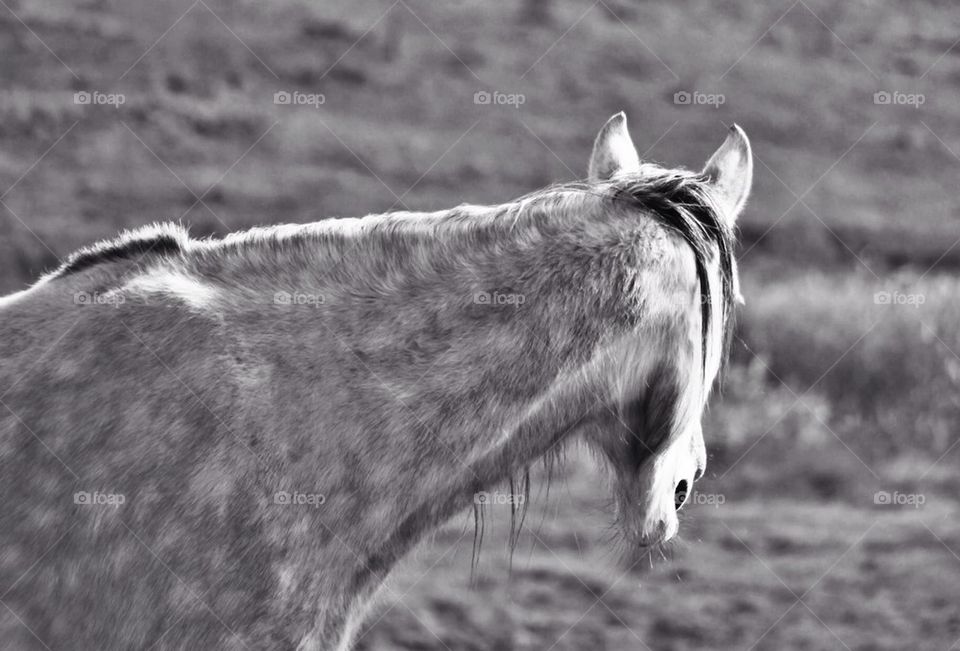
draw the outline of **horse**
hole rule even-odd
[[[0,622],[4,649],[349,649],[367,606],[399,559],[430,531],[473,505],[477,495],[520,473],[573,440],[585,441],[606,461],[618,529],[627,543],[640,548],[672,539],[679,529],[677,512],[707,463],[700,417],[724,360],[738,293],[734,227],[751,187],[752,158],[748,137],[735,125],[700,173],[640,161],[621,112],[609,119],[596,138],[584,181],[557,184],[497,206],[466,205],[431,213],[405,212],[260,228],[215,239],[193,239],[178,225],[153,225],[77,251],[27,289],[0,299]]]

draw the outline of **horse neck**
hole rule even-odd
[[[315,434],[302,442],[323,457],[318,463],[341,463],[345,451],[355,450],[361,474],[383,475],[383,486],[400,483],[409,494],[483,488],[536,456],[537,446],[510,447],[530,409],[544,398],[568,361],[587,356],[597,311],[584,298],[569,301],[570,290],[587,281],[554,260],[558,253],[548,234],[531,222],[458,231],[455,225],[431,224],[429,216],[407,232],[374,232],[313,248],[301,242],[275,254],[280,262],[258,266],[256,255],[244,256],[243,287],[256,287],[265,308],[252,310],[240,300],[232,307],[251,329],[249,337],[271,347],[263,353],[283,365],[292,385],[282,394],[300,402],[295,408],[310,415],[302,426]],[[270,306],[276,292],[315,294],[316,305]],[[349,433],[317,432],[317,423],[342,423]],[[342,436],[339,449],[323,449],[324,438]],[[217,272],[233,285],[238,274],[224,267]],[[429,238],[413,232],[436,228]],[[496,463],[490,462],[497,454],[506,455]]]
[[[218,278],[230,293],[224,302],[226,329],[233,328],[253,362],[270,368],[256,390],[272,397],[266,424],[289,490],[324,493],[326,501],[315,516],[323,521],[316,533],[332,588],[352,596],[370,590],[405,552],[432,528],[473,504],[476,493],[487,491],[559,447],[594,406],[603,387],[590,384],[583,373],[600,340],[619,318],[623,288],[633,283],[621,274],[613,282],[611,269],[625,266],[610,250],[588,240],[590,228],[562,221],[569,215],[476,215],[482,226],[460,227],[455,213],[447,216],[404,217],[395,224],[351,225],[352,234],[306,232],[279,243],[243,244],[232,255],[209,255],[196,264],[208,266],[199,275]],[[314,294],[314,305],[273,305],[277,292]]]

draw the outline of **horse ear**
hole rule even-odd
[[[627,128],[627,120],[625,115],[622,111],[609,119],[600,131],[596,138],[589,164],[588,173],[588,181],[595,182],[607,180],[619,172],[638,172],[640,168],[640,163],[638,155]]]
[[[731,222],[735,221],[745,204],[751,188],[753,163],[750,144],[745,132],[735,123],[730,129],[724,142],[708,161],[702,173],[707,177],[714,189],[714,195]]]

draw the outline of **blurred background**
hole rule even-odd
[[[699,169],[735,120],[750,134],[756,158],[753,196],[741,221],[740,269],[744,295],[731,368],[707,416],[708,472],[682,513],[681,540],[662,553],[641,556],[611,544],[608,493],[591,458],[574,447],[549,492],[535,475],[526,524],[510,570],[508,505],[489,503],[479,570],[471,582],[472,517],[458,517],[417,548],[394,573],[360,634],[359,649],[949,649],[960,645],[960,522],[960,444],[960,279],[960,157],[960,15],[947,0],[629,1],[625,0],[375,1],[332,3],[232,0],[5,0],[0,3],[0,290],[22,289],[77,247],[156,220],[181,221],[199,238],[254,226],[403,209],[434,211],[464,202],[498,204],[552,182],[583,178],[594,134],[612,113],[624,109],[644,159]]]

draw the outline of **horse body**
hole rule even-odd
[[[675,534],[674,492],[679,477],[691,483],[704,464],[699,417],[719,361],[719,341],[726,309],[720,292],[705,292],[713,311],[701,311],[702,266],[720,288],[722,259],[699,259],[684,233],[644,209],[636,178],[620,178],[607,159],[588,184],[555,187],[502,206],[458,208],[433,214],[406,213],[257,230],[218,241],[192,241],[174,227],[148,231],[79,254],[29,290],[0,300],[0,484],[5,497],[0,507],[0,633],[5,648],[346,648],[364,607],[396,561],[427,532],[473,503],[475,494],[519,473],[575,436],[583,436],[610,461],[621,529],[632,544],[648,544]],[[674,210],[684,210],[685,187],[710,181],[673,176]],[[706,329],[712,345],[702,348],[703,314],[712,314]],[[615,201],[628,188],[638,203]],[[663,171],[644,171],[663,184]]]

